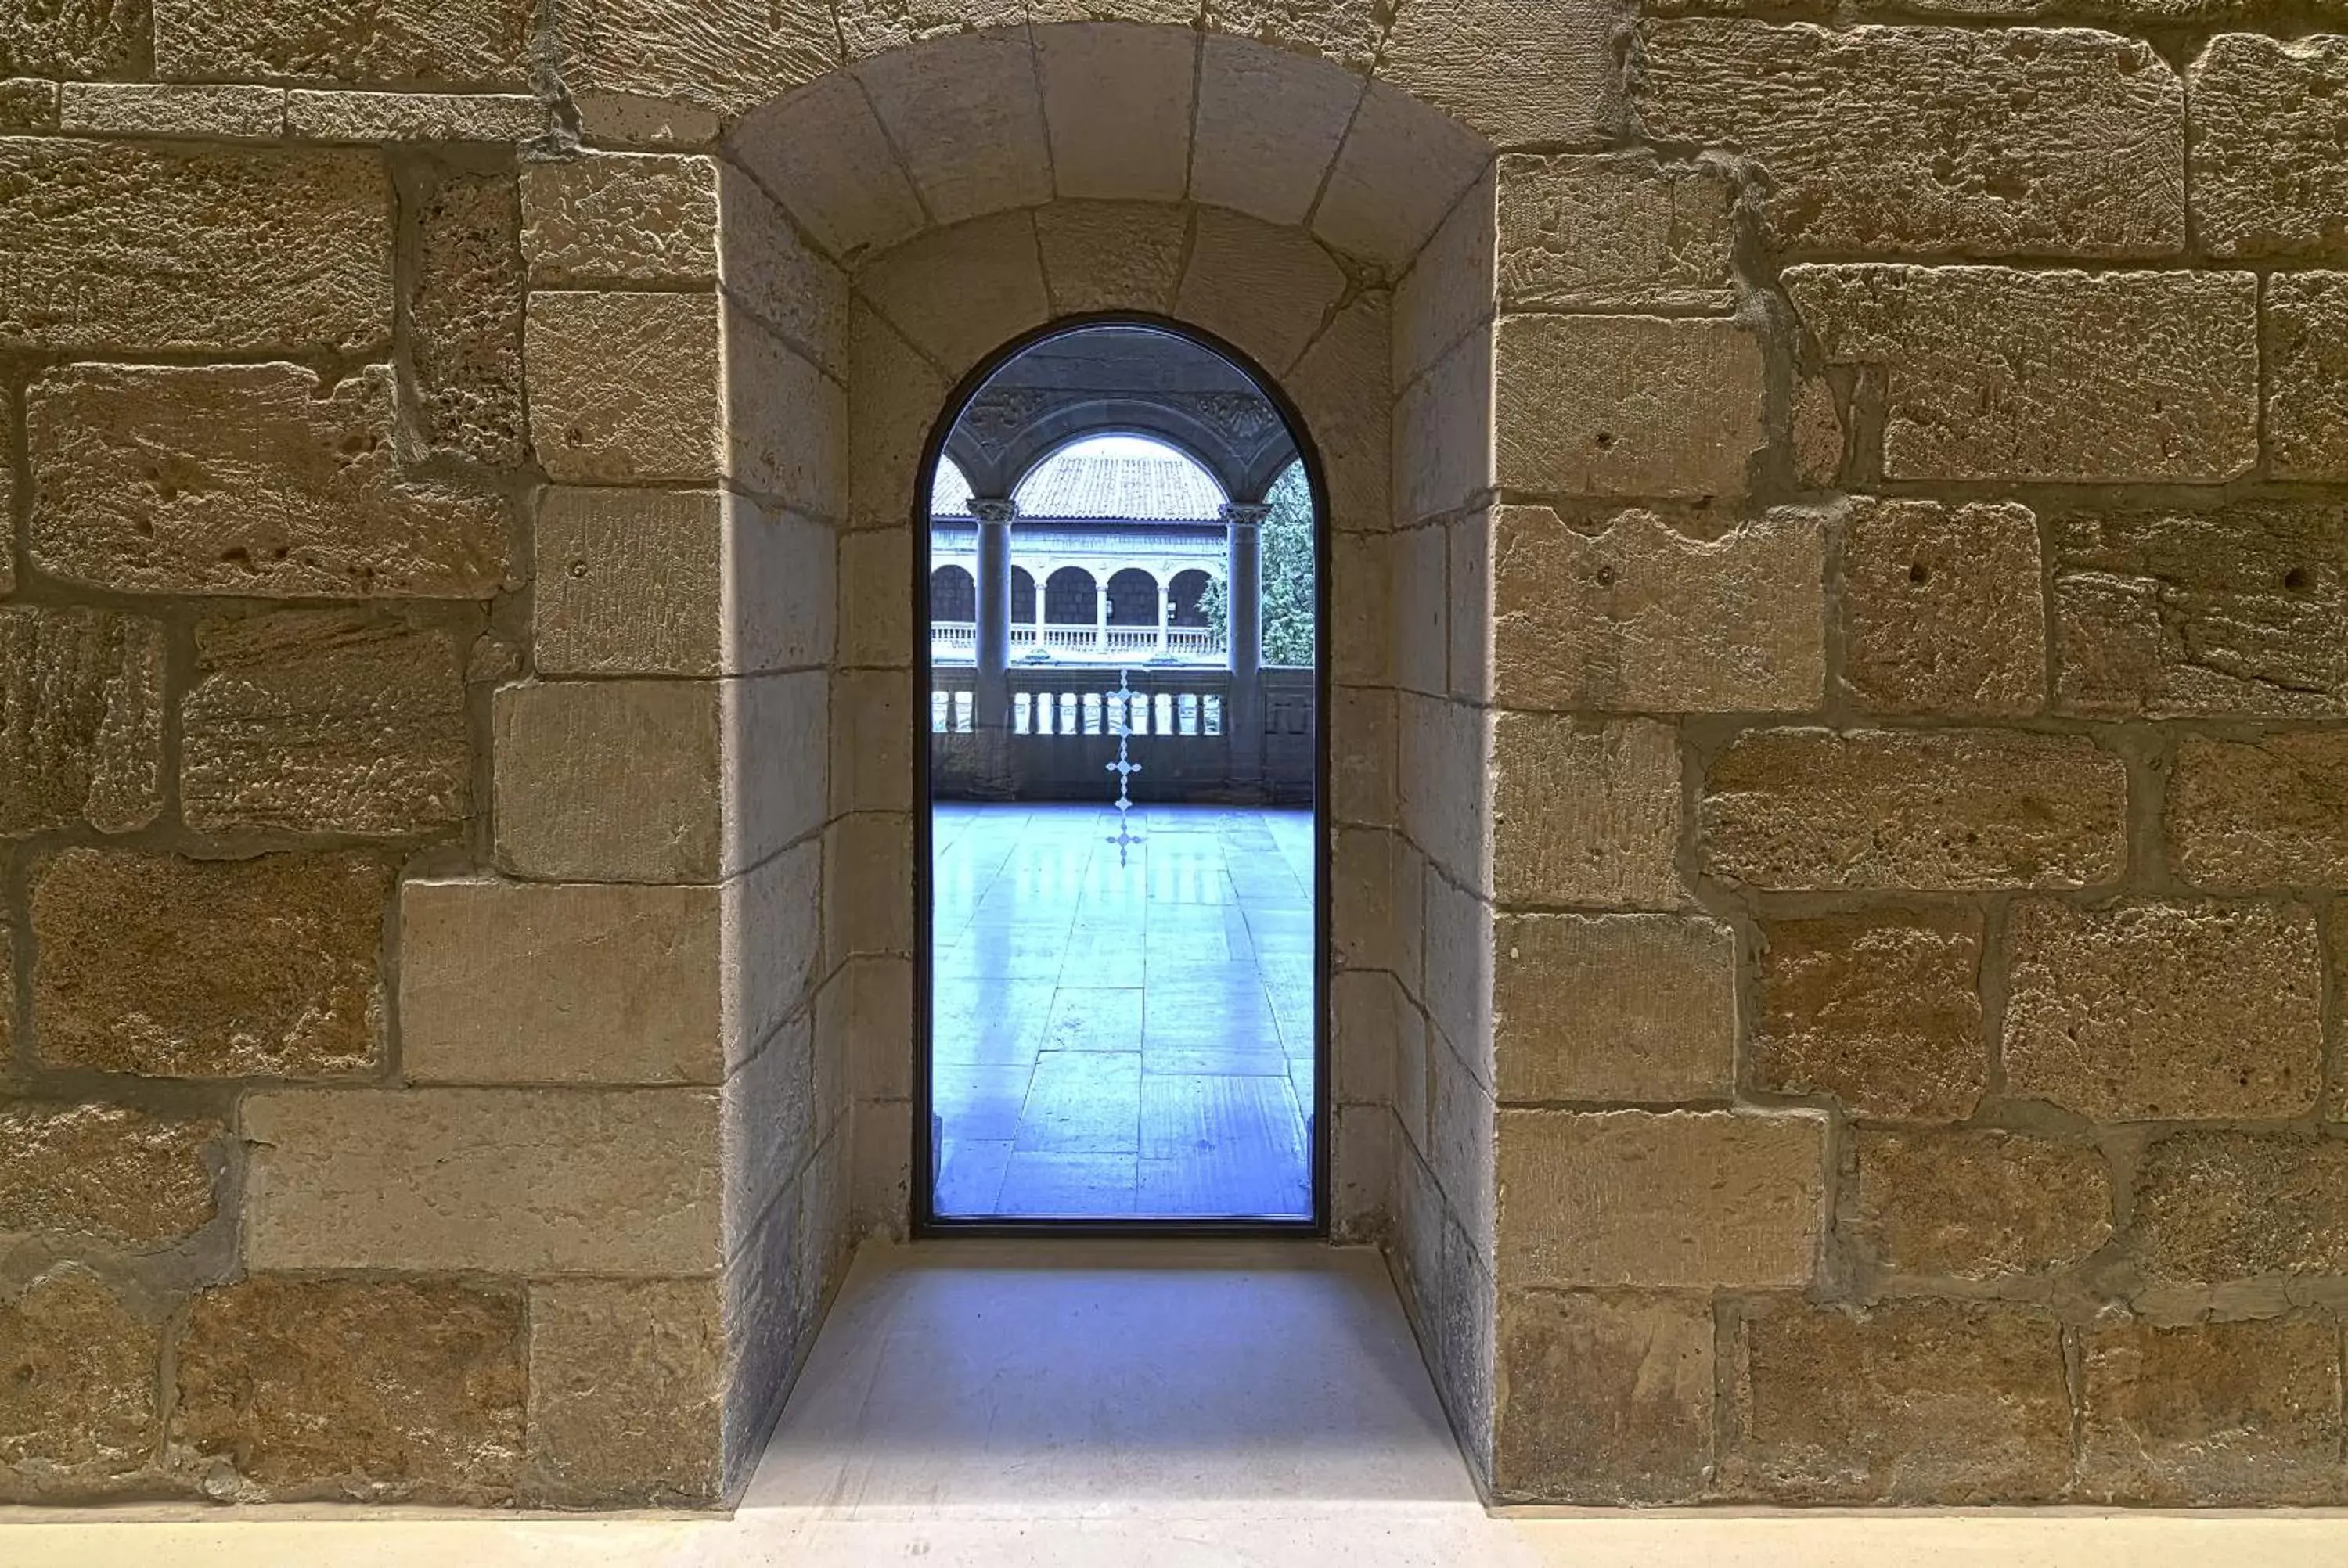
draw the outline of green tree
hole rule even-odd
[[[1262,661],[1272,666],[1311,666],[1315,658],[1315,609],[1314,518],[1311,490],[1300,462],[1287,468],[1264,497],[1271,508],[1259,528],[1262,588]],[[1228,598],[1225,584],[1214,581],[1202,598],[1210,626],[1220,634],[1228,635]]]

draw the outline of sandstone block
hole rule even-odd
[[[561,40],[563,74],[573,91],[621,92],[678,100],[732,115],[833,72],[839,63],[839,34],[830,13],[823,6],[751,0],[592,0],[566,16]]]
[[[18,7],[0,21],[0,75],[94,77],[125,73],[132,68],[147,22],[145,8],[102,0],[77,0],[71,4]]]
[[[1814,1115],[1626,1111],[1594,1113],[1503,1109],[1498,1112],[1497,1246],[1504,1285],[1513,1287],[1745,1288],[1804,1286],[1809,1281],[1823,1220],[1825,1121]]]
[[[2099,1501],[2171,1506],[2316,1504],[2338,1502],[2344,1487],[2339,1466],[2341,1364],[2337,1328],[2327,1320],[2211,1322],[2175,1328],[2132,1323],[2098,1329],[2083,1337],[2082,1465],[2087,1495]]]
[[[1457,5],[1398,8],[1380,48],[1375,76],[1472,128],[1495,144],[1593,143],[1610,136],[1620,107],[1612,50],[1620,14],[1599,0],[1567,0],[1563,5],[1529,5],[1510,0],[1468,0]]]
[[[837,519],[848,514],[848,418],[846,391],[752,313],[729,301],[724,305],[722,361],[726,380],[726,470],[737,490],[819,519]]]
[[[1735,190],[1723,169],[1708,164],[1668,165],[1647,154],[1552,155],[1507,154],[1498,160],[1498,270],[1500,303],[1504,309],[1640,309],[1727,313],[1735,306],[1731,262]]]
[[[713,294],[534,292],[530,299],[524,349],[537,453],[551,477],[561,482],[603,484],[706,481],[723,471],[726,456],[720,364],[718,302]]]
[[[533,286],[560,289],[615,283],[715,282],[717,273],[718,175],[716,163],[709,158],[647,155],[604,155],[528,165],[521,176],[521,241]]]
[[[362,354],[387,344],[391,331],[392,191],[379,158],[356,151],[160,149],[88,139],[0,139],[0,251],[10,257],[9,286],[0,292],[0,342],[19,349],[84,353],[102,349]],[[299,267],[272,264],[288,255],[304,259]]]
[[[195,367],[70,366],[36,378],[26,395],[28,442],[34,482],[29,556],[45,572],[122,591],[292,598],[489,598],[502,587],[509,565],[504,507],[495,497],[401,477],[393,454],[394,375],[390,365],[369,365],[324,391],[313,373],[286,364]]]
[[[2096,910],[2047,899],[2017,903],[2010,915],[2003,1058],[2010,1093],[2045,1098],[2100,1121],[2291,1117],[2312,1108],[2321,1089],[2322,955],[2313,911],[2301,906],[2128,904]]]
[[[0,1101],[0,1233],[40,1233],[140,1252],[176,1241],[208,1225],[215,1214],[213,1173],[205,1156],[225,1131],[218,1122],[159,1117],[125,1106],[96,1103],[72,1104]]]
[[[909,814],[859,811],[835,819],[826,830],[824,890],[827,951],[839,955],[905,953],[912,948],[913,900],[907,870],[911,864],[911,823]]]
[[[1646,133],[1662,140],[1736,148],[1757,160],[1769,179],[1762,213],[1773,248],[1801,253],[2150,256],[2175,254],[2185,240],[2185,87],[2148,43],[2086,30],[1781,26],[1744,20],[1694,18],[1643,26],[1634,99]]]
[[[1026,211],[995,214],[923,234],[868,263],[857,275],[858,292],[930,358],[959,372],[999,345],[1005,334],[1040,324],[1051,316],[1034,220]]]
[[[2192,886],[2219,891],[2276,886],[2326,887],[2348,883],[2348,733],[2316,731],[2264,735],[2239,742],[2190,734],[2180,737],[2168,791],[2167,843],[2173,870]]]
[[[1714,1329],[1710,1304],[1705,1298],[1511,1293],[1501,1302],[1498,1334],[1499,1376],[1508,1396],[1498,1402],[1494,1452],[1494,1491],[1499,1498],[1614,1507],[1694,1501],[1706,1491],[1713,1433]]]
[[[2197,226],[2202,242],[2219,256],[2287,255],[2335,251],[2348,233],[2348,174],[2337,154],[2343,136],[2348,136],[2348,38],[2321,36],[2290,40],[2234,32],[2215,36],[2189,71],[2193,130],[2191,178]]]
[[[1498,1091],[1502,1101],[1613,1101],[1647,1103],[1727,1098],[1732,1091],[1737,1031],[1736,954],[1733,930],[1709,919],[1658,915],[1532,916],[1502,918],[1494,932],[1494,1026]]]
[[[320,1076],[366,1071],[380,1060],[382,1016],[379,951],[393,873],[380,859],[355,854],[282,854],[239,861],[201,861],[152,854],[73,849],[37,869],[32,893],[32,929],[39,949],[32,978],[32,1016],[39,1059],[47,1065],[172,1077]]]
[[[427,0],[386,0],[362,7],[288,7],[273,0],[208,0],[203,4],[166,3],[156,6],[154,46],[157,74],[166,78],[242,78],[336,83],[459,83],[524,90],[529,84],[532,6],[529,0],[487,0],[456,7]]]
[[[813,84],[744,118],[733,134],[736,155],[778,197],[829,255],[846,263],[860,254],[878,252],[926,228],[929,219],[868,97],[853,77],[842,71],[820,77]]]
[[[417,222],[416,277],[409,305],[410,349],[419,410],[428,441],[491,465],[520,462],[526,444],[522,379],[524,285],[521,254],[514,238],[520,207],[515,182],[510,176],[448,176],[422,201]]]
[[[934,223],[949,224],[1006,209],[1040,204],[1053,196],[1052,171],[1034,54],[1023,29],[961,34],[866,59],[854,69]],[[1124,195],[1125,191],[1102,190],[1089,195]]]
[[[728,631],[726,590],[730,544],[726,498],[716,493],[556,487],[542,500],[535,535],[533,643],[538,669],[547,674],[664,674],[711,676],[726,672]]]
[[[1289,374],[1286,384],[1321,453],[1326,472],[1326,503],[1333,530],[1365,534],[1382,531],[1391,526],[1393,507],[1389,480],[1393,452],[1391,435],[1392,395],[1388,377],[1391,313],[1385,295],[1363,292],[1327,323]],[[1344,614],[1347,606],[1333,607],[1332,617]]]
[[[1836,487],[1843,471],[1849,444],[1844,422],[1832,384],[1823,377],[1807,376],[1798,380],[1793,391],[1790,436],[1796,481],[1806,489],[1830,489]]]
[[[555,879],[670,882],[716,881],[726,857],[721,800],[724,756],[722,692],[717,682],[611,682],[529,684],[500,689],[493,705],[497,848],[506,867],[523,876]]]
[[[2268,280],[2264,321],[2270,384],[2266,403],[2266,433],[2272,473],[2276,477],[2317,480],[2348,479],[2348,272],[2276,273]],[[2348,48],[2340,54],[2343,86],[2348,86]]]
[[[1171,202],[1183,199],[1191,155],[1198,41],[1184,28],[1089,21],[1033,28],[1031,35],[1056,190],[1060,198],[1106,198]]]
[[[2111,1235],[2112,1189],[2105,1160],[2093,1145],[2065,1143],[2001,1132],[1860,1131],[1856,1134],[1858,1188],[1849,1230],[1869,1248],[1878,1265],[1892,1275],[1990,1281],[2051,1271],[2076,1263],[2102,1246]]]
[[[1179,272],[1189,231],[1188,217],[1179,209],[1152,204],[1057,201],[1035,212],[1036,237],[1052,307],[1063,313],[1118,309],[1168,310]]]
[[[2348,1275],[2348,1143],[2335,1138],[2197,1130],[2164,1137],[2147,1148],[2138,1167],[2133,1252],[2154,1279],[2212,1284],[2274,1276]]]
[[[1390,379],[1398,385],[1420,377],[1473,330],[1488,343],[1498,298],[1494,262],[1498,246],[1497,174],[1488,170],[1459,198],[1394,289]]]
[[[57,128],[60,108],[60,86],[56,82],[33,78],[0,78],[0,133]]]
[[[911,606],[903,586],[910,580],[911,529],[902,527],[847,533],[839,538],[838,566],[840,587],[840,610],[838,659],[842,665],[903,666],[909,662],[912,639]]]
[[[2047,678],[2045,621],[2037,522],[2028,508],[2014,504],[1977,504],[1951,507],[1926,501],[1863,500],[1855,504],[1844,525],[1844,682],[1859,706],[1878,712],[1971,717],[2021,716],[2044,709]]]
[[[1201,43],[1189,195],[1201,204],[1237,210],[1269,223],[1294,226],[1304,222],[1364,90],[1359,77],[1325,69],[1322,63],[1243,37],[1211,33]]]
[[[1311,217],[1312,232],[1334,249],[1373,268],[1399,274],[1464,195],[1490,164],[1490,144],[1448,115],[1432,112],[1428,103],[1383,79],[1373,79],[1359,103]]]
[[[1327,251],[1292,230],[1279,230],[1237,214],[1205,209],[1196,214],[1189,260],[1175,297],[1175,313],[1222,335],[1276,375],[1291,369],[1346,287],[1346,277]]]
[[[1397,526],[1415,524],[1471,505],[1494,485],[1495,381],[1494,338],[1488,330],[1471,329],[1422,374],[1400,390],[1394,415],[1392,486]]]
[[[707,108],[654,96],[620,92],[586,92],[573,95],[584,142],[598,148],[691,149],[708,146],[718,140],[724,128],[718,116]]]
[[[1681,770],[1674,731],[1669,725],[1641,720],[1588,722],[1551,715],[1505,713],[1495,720],[1492,746],[1492,877],[1501,903],[1670,909],[1684,902],[1674,862],[1681,825]]]
[[[1493,561],[1495,697],[1510,706],[1662,713],[1808,711],[1822,701],[1825,679],[1825,530],[1818,515],[1780,508],[1711,539],[1689,537],[1650,511],[1622,512],[1597,533],[1583,532],[1547,507],[1503,507],[1494,512]]]
[[[170,1437],[174,1462],[201,1476],[211,1493],[250,1501],[318,1499],[490,1505],[511,1502],[523,1450],[525,1417],[524,1317],[521,1296],[510,1287],[439,1281],[293,1279],[261,1275],[196,1296],[178,1352],[177,1398]]]
[[[344,609],[209,618],[196,626],[196,682],[181,702],[180,798],[183,820],[201,830],[255,829],[387,836],[417,833],[464,820],[469,807],[471,764],[460,636],[452,629]]]
[[[727,295],[771,326],[799,354],[836,379],[845,381],[849,369],[850,292],[846,275],[801,235],[788,215],[737,165],[729,161],[717,166],[717,264]]]
[[[706,1280],[551,1282],[532,1286],[530,1297],[528,1499],[541,1504],[610,1507],[622,1502],[669,1506],[712,1503],[723,1489],[721,1425],[727,1362],[718,1286]]]
[[[1881,1306],[1863,1314],[1788,1304],[1742,1319],[1729,1346],[1732,1426],[1725,1445],[1721,1479],[1730,1494],[1785,1503],[1959,1505],[2052,1499],[2061,1494],[2069,1469],[2071,1420],[2059,1327],[2052,1314],[2032,1307],[1920,1301]]]
[[[1334,63],[1352,74],[1367,75],[1374,62],[1385,19],[1365,0],[1207,0],[1204,20],[1209,34],[1256,39],[1272,47]],[[1164,5],[1167,0],[1137,0],[1140,5]],[[1179,15],[1164,20],[1187,20],[1187,7]],[[1041,0],[1045,4],[1059,4],[1066,0]]]
[[[1756,1021],[1751,1056],[1753,1083],[1775,1093],[1833,1095],[1854,1115],[1872,1121],[1961,1121],[1970,1116],[1986,1087],[1988,1064],[1980,997],[1982,921],[1974,910],[1929,913],[1881,910],[1765,921]]]
[[[157,1440],[159,1335],[91,1271],[77,1263],[59,1263],[0,1297],[0,1360],[10,1375],[0,1382],[0,1498],[23,1501],[130,1476],[148,1468]]]
[[[537,97],[525,94],[437,94],[294,89],[286,96],[286,130],[288,137],[313,141],[376,143],[417,142],[522,142],[546,132],[548,109]]]
[[[1496,332],[1497,478],[1503,487],[1545,494],[1731,497],[1745,493],[1746,460],[1762,444],[1763,370],[1759,347],[1753,334],[1733,322],[1628,316],[1503,316]]]
[[[24,605],[0,607],[0,839],[87,822],[105,832],[128,832],[149,825],[160,811],[163,727],[164,632],[159,621],[108,611]]]
[[[283,1091],[245,1096],[240,1130],[251,1149],[245,1214],[246,1258],[253,1268],[478,1270],[507,1274],[681,1275],[714,1271],[719,1260],[718,1094],[685,1088],[619,1090],[436,1088],[393,1091]]]
[[[155,136],[212,139],[275,138],[283,134],[284,92],[275,87],[242,85],[177,85],[67,82],[61,86],[58,123],[67,131],[109,136]]]
[[[1982,730],[1932,733],[1786,729],[1747,732],[1712,762],[1699,809],[1704,857],[1714,874],[1764,888],[1898,888],[1950,891],[2010,886],[2085,886],[2116,879],[2125,866],[2126,772],[2122,761],[2084,738]]]
[[[1783,280],[1797,313],[1832,363],[1882,366],[1886,382],[1881,471],[1888,479],[1989,479],[2093,482],[2216,481],[2245,473],[2257,460],[2258,369],[2255,276],[2243,272],[2019,271],[1992,267],[1931,268],[1856,264],[1787,268]]]

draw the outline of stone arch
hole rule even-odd
[[[1040,608],[1037,581],[1025,567],[1014,565],[1012,570],[1011,620],[1014,625],[1037,625]]]
[[[1099,585],[1090,571],[1071,564],[1051,571],[1043,583],[1042,620],[1045,625],[1088,625],[1095,622]]]
[[[1107,599],[1107,624],[1117,626],[1155,626],[1159,621],[1160,586],[1156,577],[1143,569],[1128,567],[1112,573],[1106,585]]]
[[[975,583],[969,570],[959,565],[949,563],[935,568],[930,574],[930,615],[934,621],[966,622],[974,620],[976,608]]]
[[[1203,602],[1209,589],[1216,579],[1205,569],[1192,568],[1175,573],[1167,587],[1169,625],[1188,628],[1200,628],[1208,625],[1208,615]]]

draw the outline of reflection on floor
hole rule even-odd
[[[1177,806],[1135,807],[1128,832],[1140,841],[1120,848],[1115,811],[1086,806],[940,804],[935,807],[933,1102],[939,1122],[937,1212],[963,1217],[1310,1217],[1308,1118],[1313,1101],[1313,948],[1312,818],[1310,811]]]

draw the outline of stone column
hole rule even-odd
[[[1227,527],[1228,558],[1226,592],[1230,688],[1225,705],[1224,726],[1230,747],[1231,784],[1241,792],[1261,789],[1262,715],[1260,690],[1262,602],[1260,528],[1271,507],[1262,503],[1226,503],[1220,511]]]
[[[1004,498],[973,498],[970,507],[978,522],[976,587],[973,722],[981,776],[995,781],[1006,793],[1011,787],[1008,744],[1013,715],[1008,678],[1011,607],[1011,525],[1016,514],[1015,503]]]
[[[1096,635],[1094,646],[1096,651],[1104,651],[1107,645],[1106,630],[1108,620],[1108,589],[1107,579],[1102,578],[1096,580]]]
[[[1159,585],[1157,595],[1157,622],[1156,652],[1161,656],[1168,651],[1172,573],[1167,573]]]

